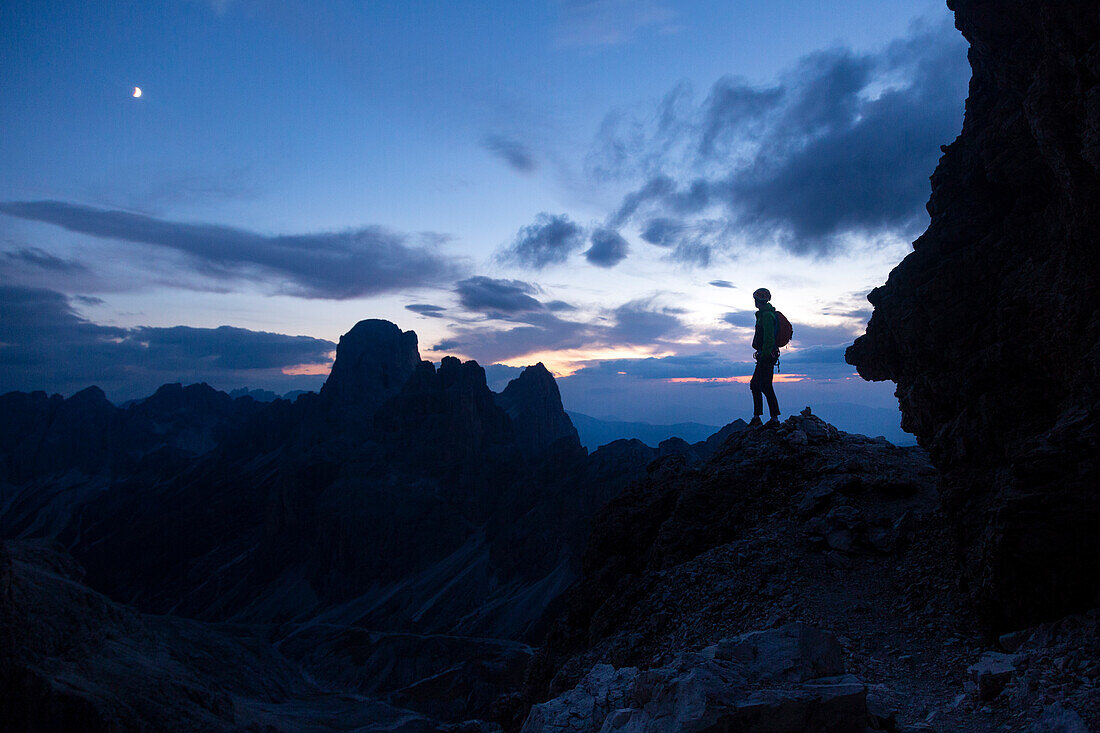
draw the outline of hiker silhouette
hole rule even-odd
[[[761,288],[754,291],[753,296],[757,310],[755,331],[752,343],[756,365],[750,383],[754,407],[753,417],[749,424],[753,426],[760,425],[763,412],[763,397],[767,399],[770,416],[769,424],[777,423],[780,412],[773,386],[773,371],[779,357],[779,348],[777,344],[778,321],[777,312],[770,302],[771,294],[767,288]]]

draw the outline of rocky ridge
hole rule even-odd
[[[675,454],[650,463],[646,478],[628,487],[596,515],[580,579],[571,589],[528,671],[526,695],[532,705],[527,730],[559,730],[568,710],[587,721],[576,730],[679,730],[740,729],[763,730],[938,730],[949,731],[1026,730],[1047,715],[1079,716],[1088,730],[1100,728],[1093,705],[1097,691],[1088,659],[1035,636],[1047,669],[1070,665],[1071,674],[1023,677],[1019,662],[1002,672],[997,692],[978,684],[974,666],[1008,651],[998,642],[989,643],[971,612],[965,587],[957,581],[953,534],[945,529],[935,470],[923,450],[842,433],[806,411],[775,428],[737,431],[708,460],[692,463]],[[842,649],[841,665],[827,666],[802,680],[846,674],[846,679],[821,681],[820,700],[798,685],[781,690],[734,667],[718,672],[708,650],[755,632],[780,633],[791,626],[816,629]],[[798,712],[807,699],[816,700],[818,713],[834,692],[847,700],[842,718],[812,718]],[[766,721],[738,718],[760,689],[771,689],[773,710]],[[634,676],[648,670],[656,685],[636,690]],[[1021,685],[1032,685],[1027,701],[1011,692]],[[790,654],[776,652],[779,665],[792,664]],[[698,717],[677,718],[679,709]]]

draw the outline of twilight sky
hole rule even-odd
[[[142,2],[9,2],[0,13],[0,161],[0,391],[42,389],[68,394],[95,382],[117,401],[147,394],[164,381],[205,381],[224,389],[251,385],[281,392],[320,385],[339,336],[364,317],[386,318],[419,334],[422,357],[437,361],[447,353],[480,361],[497,390],[517,367],[541,360],[556,372],[567,409],[630,420],[721,424],[750,413],[752,290],[765,285],[796,328],[777,389],[785,412],[836,402],[896,410],[891,384],[864,384],[841,357],[870,315],[865,293],[883,280],[927,224],[928,176],[961,125],[967,81],[966,47],[941,0],[748,0],[729,2],[650,0],[533,0],[529,2],[307,2],[296,0],[146,0]]]

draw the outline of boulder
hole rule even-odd
[[[715,652],[715,658],[734,661],[741,665],[752,678],[770,682],[779,680],[799,682],[814,678],[834,676],[843,673],[843,649],[832,635],[801,622],[793,622],[776,629],[752,632],[734,638],[720,641]]]
[[[596,664],[575,688],[547,702],[533,706],[524,723],[521,733],[562,732],[576,733],[599,731],[604,721],[612,711],[625,707],[638,675],[638,669],[630,667],[617,669],[607,664]]]
[[[793,733],[800,731],[864,732],[871,722],[866,703],[866,686],[852,675],[844,675],[841,646],[829,633],[796,622],[778,629],[756,632],[723,641],[701,653],[682,653],[666,665],[639,672],[633,668],[616,670],[608,665],[597,665],[574,689],[533,708],[522,729],[524,733],[559,732],[580,733],[622,733],[736,730],[764,733]]]
[[[990,700],[998,696],[1011,680],[1016,671],[1017,657],[1013,655],[990,651],[983,653],[979,661],[969,666],[967,672],[971,680],[977,684],[979,698],[983,700]]]
[[[1039,719],[1029,729],[1028,733],[1090,733],[1090,728],[1080,715],[1073,710],[1057,703],[1053,703],[1045,709]]]

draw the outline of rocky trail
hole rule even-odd
[[[682,703],[693,695],[683,676],[714,674],[714,650],[753,633],[788,634],[801,627],[820,631],[840,656],[816,675],[842,687],[816,696],[818,711],[796,712],[812,676],[785,680],[789,694],[772,711],[772,721],[806,715],[789,728],[758,723],[750,730],[905,730],[910,731],[1097,730],[1100,725],[1100,659],[1095,652],[1100,622],[1097,612],[996,639],[984,635],[970,612],[952,536],[944,521],[936,490],[937,476],[923,451],[838,432],[806,411],[776,429],[762,428],[736,433],[710,460],[691,465],[674,456],[651,463],[649,478],[628,489],[597,516],[584,576],[534,664],[530,691],[560,695],[536,707],[524,730],[649,730],[675,730],[655,721],[686,715],[675,724],[686,730],[737,730],[750,691],[774,687],[777,677],[747,674],[741,688],[718,675],[709,683],[693,681],[704,702],[684,713]],[[619,716],[576,727],[575,683],[600,691],[598,680],[613,679],[606,664],[619,671],[660,669],[658,687],[672,697],[661,702],[653,694],[654,680],[618,698]],[[769,649],[782,670],[820,661],[812,646],[795,651]],[[840,721],[830,721],[829,705],[853,690],[865,690],[864,705],[850,705]]]

